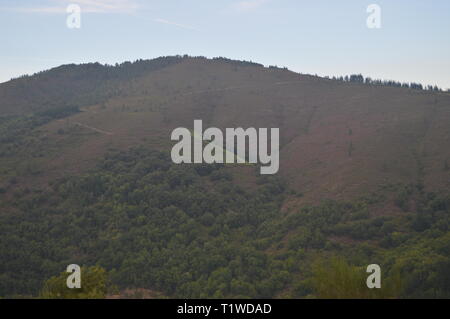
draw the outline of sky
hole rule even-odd
[[[64,64],[94,62],[111,64],[170,55],[185,54],[210,57],[220,56],[289,68],[293,71],[324,76],[344,75],[358,73],[375,78],[436,85],[444,89],[450,89],[450,1],[444,0],[198,0],[0,0],[0,83],[24,74],[30,74]],[[78,4],[81,9],[81,28],[69,28],[66,23],[69,16],[66,9],[69,4]],[[366,21],[372,13],[367,11],[370,4],[377,4],[380,9],[380,28],[369,28]]]

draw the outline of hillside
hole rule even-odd
[[[339,254],[358,266],[375,262],[384,263],[389,270],[407,271],[408,263],[418,263],[417,255],[425,254],[426,263],[404,281],[406,296],[450,296],[449,276],[450,152],[450,93],[337,81],[247,62],[192,57],[164,57],[113,66],[96,64],[68,65],[0,84],[0,202],[1,236],[0,295],[37,294],[44,280],[61,272],[66,263],[104,266],[120,289],[138,288],[160,291],[169,296],[189,296],[304,297],[315,292],[310,289],[311,266],[315,259]],[[271,178],[259,176],[255,167],[247,165],[196,165],[176,166],[170,162],[170,134],[177,126],[192,128],[194,119],[202,119],[204,127],[280,127],[280,172]]]

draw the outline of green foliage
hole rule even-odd
[[[316,297],[324,299],[351,299],[388,298],[396,298],[400,296],[401,288],[401,281],[398,273],[388,278],[383,278],[381,288],[367,288],[366,279],[368,275],[363,267],[357,267],[349,265],[345,259],[334,257],[329,260],[317,260],[313,266],[313,275],[312,284]]]
[[[231,279],[235,279],[242,287],[253,287],[241,291],[241,297],[245,290],[248,297],[263,296],[270,297],[287,284],[282,267],[276,271],[272,261],[255,243],[266,236],[261,230],[263,222],[275,218],[283,198],[283,185],[277,179],[269,179],[261,183],[258,190],[252,193],[235,185],[225,178],[215,181],[214,188],[204,183],[217,171],[227,170],[224,166],[214,166],[212,171],[208,172],[195,166],[181,168],[173,164],[167,154],[138,149],[127,152],[118,153],[106,157],[96,170],[83,176],[64,179],[53,185],[53,191],[42,194],[29,194],[28,200],[18,199],[24,210],[1,225],[1,255],[8,280],[4,281],[2,290],[11,293],[35,291],[40,286],[42,275],[61,268],[75,258],[78,264],[98,264],[110,271],[113,282],[122,288],[149,288],[163,292],[168,295],[192,297],[211,296],[232,296]],[[271,283],[277,283],[272,289],[265,288]],[[226,270],[227,275],[219,275],[221,270]],[[227,172],[216,175],[230,176]],[[10,248],[21,247],[19,251]]]
[[[398,193],[405,203],[416,203],[400,215],[371,216],[372,209],[386,200],[382,194],[372,194],[351,202],[326,200],[316,206],[306,206],[297,211],[285,212],[280,208],[287,194],[293,194],[279,178],[258,175],[257,187],[251,190],[245,189],[234,183],[226,165],[199,165],[181,166],[173,164],[166,153],[138,148],[107,155],[95,169],[81,176],[66,177],[53,184],[49,190],[30,189],[21,191],[10,201],[15,208],[14,214],[0,214],[0,294],[6,296],[30,294],[45,296],[67,296],[61,278],[68,278],[66,273],[47,281],[43,290],[44,281],[70,264],[97,265],[107,270],[111,281],[121,289],[142,288],[160,292],[167,296],[183,298],[268,298],[281,297],[373,298],[416,297],[427,296],[440,297],[449,295],[449,235],[450,197],[425,192],[418,186],[398,187]],[[383,272],[381,291],[366,292],[364,266],[373,263],[381,264]],[[95,289],[83,292],[83,298],[103,296],[105,290]],[[395,284],[397,274],[401,275],[403,288],[400,293]],[[330,254],[340,255],[345,261],[326,261]],[[318,258],[324,262],[313,263]]]
[[[144,107],[161,112],[162,122],[174,124],[167,98],[183,99],[182,92],[217,88],[223,80],[212,74],[187,84],[152,80],[150,73],[176,64],[190,57],[175,56],[110,66],[96,63],[62,66],[30,77],[26,76],[1,85],[2,111],[0,118],[0,291],[1,296],[65,295],[61,276],[48,279],[72,262],[88,266],[97,265],[107,270],[110,280],[122,289],[139,292],[138,288],[160,292],[164,295],[183,298],[216,297],[251,298],[347,296],[362,297],[450,297],[449,245],[450,199],[445,188],[442,194],[426,193],[422,185],[399,185],[350,201],[326,201],[294,208],[307,189],[289,189],[281,179],[257,175],[255,188],[247,189],[239,186],[239,176],[233,175],[226,165],[173,165],[167,153],[138,149],[107,155],[96,168],[80,176],[67,176],[47,186],[35,186],[48,179],[46,175],[33,186],[32,179],[63,158],[64,151],[79,144],[73,142],[85,137],[79,127],[44,125],[56,119],[62,119],[96,104],[105,115],[116,107],[118,111],[130,113]],[[400,274],[403,284],[401,293],[366,294],[360,284],[365,277],[364,266],[372,263],[382,264],[384,280]],[[421,85],[374,80],[353,74],[344,80],[357,83],[422,89]],[[261,64],[217,58],[218,65],[228,64],[235,71]],[[398,165],[385,157],[379,163],[385,172],[393,173]],[[358,149],[349,138],[346,151],[350,158]],[[94,289],[86,296],[104,296],[104,289]],[[426,168],[416,153],[419,176]],[[208,97],[203,101],[213,108],[219,105]],[[327,261],[330,255],[343,256],[341,261]],[[247,74],[255,80],[260,76],[256,69]],[[307,133],[311,118],[299,129]],[[449,171],[446,159],[440,166]],[[259,89],[251,88],[250,94],[259,93]],[[282,75],[272,66],[270,72]],[[138,95],[141,106],[133,102]],[[348,137],[355,135],[348,127]],[[344,290],[337,289],[344,280]],[[393,202],[402,210],[392,207]]]
[[[72,289],[68,288],[66,282],[69,275],[66,271],[57,276],[52,277],[46,281],[40,294],[40,298],[47,299],[104,299],[108,291],[107,280],[108,282],[106,269],[96,266],[90,267],[81,267],[81,288],[74,288]]]

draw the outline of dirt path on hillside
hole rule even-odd
[[[83,124],[79,122],[74,122],[74,124],[78,125],[83,127],[97,132],[100,133],[108,135],[114,135],[114,133],[106,131],[96,128]]]
[[[262,86],[260,85],[245,85],[241,86],[236,86],[221,88],[204,90],[182,93],[183,96],[190,95],[206,93],[214,92],[218,92],[234,90],[242,89],[247,88],[258,88]],[[268,86],[272,86],[283,85],[302,82],[302,80],[297,80],[293,81],[284,81],[268,84]]]

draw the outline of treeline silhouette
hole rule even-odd
[[[410,83],[391,80],[373,79],[369,77],[365,77],[361,74],[350,74],[352,75],[340,76],[338,77],[334,76],[330,79],[345,82],[361,83],[364,84],[382,86],[399,87],[420,90],[424,90],[438,92],[443,92],[444,90],[436,85],[429,85],[425,86],[419,83],[411,82]],[[450,89],[446,91],[450,93]]]
[[[69,71],[79,77],[83,76],[92,80],[100,80],[102,81],[116,79],[128,79],[134,77],[141,76],[147,73],[181,62],[186,59],[194,59],[218,61],[228,63],[237,66],[251,66],[264,67],[264,65],[252,61],[240,60],[236,60],[223,57],[214,57],[210,59],[204,56],[192,56],[185,54],[186,55],[164,56],[149,60],[139,59],[132,62],[128,61],[121,63],[112,64],[88,63],[76,65],[77,64],[68,64],[49,70],[38,72],[32,75],[24,75],[11,80],[28,80],[31,78],[39,81],[42,80],[42,76],[52,77],[56,73],[64,72],[65,74]],[[361,74],[353,74],[344,76],[325,76],[325,78],[338,81],[358,83],[381,86],[400,87],[421,90],[440,92],[444,92],[444,90],[436,85],[424,85],[414,82],[402,82],[391,80],[373,79],[369,77],[365,77]],[[280,67],[271,65],[267,68],[288,70],[288,67]],[[96,86],[88,85],[89,89]],[[450,92],[449,88],[446,92]]]

